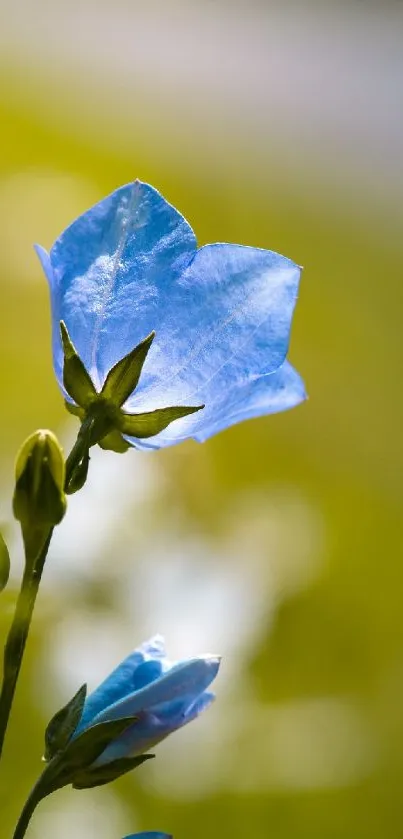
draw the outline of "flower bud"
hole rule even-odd
[[[35,527],[56,525],[62,520],[66,507],[66,500],[64,492],[65,467],[63,453],[57,439],[53,433],[47,430],[38,430],[28,437],[21,448],[16,460],[16,481],[13,499],[13,509],[15,518],[20,521],[23,526],[35,525]]]

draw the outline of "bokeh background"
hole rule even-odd
[[[49,557],[7,742],[0,794],[0,836],[8,837],[26,795],[39,772],[45,723],[86,679],[92,686],[139,641],[157,631],[164,633],[173,658],[208,651],[224,654],[216,704],[205,716],[158,747],[157,760],[113,785],[89,792],[60,791],[40,807],[29,832],[33,839],[115,839],[139,829],[165,829],[179,839],[266,839],[401,838],[403,766],[402,384],[403,5],[401,1],[160,0],[0,0],[0,153],[0,381],[1,415],[0,523],[12,550],[13,577],[0,602],[1,636],[9,625],[22,566],[21,545],[10,514],[14,455],[23,438],[38,426],[55,429],[67,450],[75,437],[75,422],[67,417],[52,373],[47,288],[31,246],[36,240],[48,247],[66,224],[109,191],[137,176],[156,185],[190,220],[201,242],[230,241],[272,248],[306,266],[292,334],[291,360],[305,378],[311,400],[294,411],[236,426],[203,445],[190,442],[161,453],[116,455],[94,451],[88,485],[72,502]]]

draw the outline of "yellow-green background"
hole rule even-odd
[[[37,426],[54,428],[67,448],[74,436],[52,373],[47,288],[31,247],[33,240],[48,246],[67,223],[110,190],[137,176],[154,184],[191,221],[200,242],[231,241],[276,249],[305,266],[289,357],[306,380],[310,400],[293,412],[240,425],[201,446],[191,442],[159,454],[102,455],[90,475],[88,488],[73,502],[61,537],[50,554],[21,679],[1,771],[0,836],[7,837],[41,765],[43,729],[49,717],[86,678],[79,655],[92,659],[91,684],[150,631],[163,631],[174,656],[224,648],[222,675],[216,682],[217,702],[208,715],[158,748],[161,769],[147,767],[105,789],[88,792],[62,791],[43,804],[32,824],[31,836],[118,839],[136,829],[164,829],[179,839],[309,839],[401,837],[403,768],[402,372],[401,319],[402,248],[398,206],[400,171],[389,158],[391,135],[398,144],[397,112],[403,65],[389,68],[392,93],[391,124],[378,125],[377,109],[386,110],[357,54],[354,78],[343,76],[343,38],[352,22],[377,61],[377,36],[393,41],[400,3],[385,4],[379,31],[376,4],[341,4],[331,23],[316,15],[315,4],[305,4],[317,29],[316,94],[335,115],[333,145],[317,108],[309,132],[301,135],[291,120],[292,92],[283,111],[262,82],[261,112],[273,113],[273,125],[247,119],[236,89],[247,59],[255,61],[252,32],[245,29],[245,49],[234,72],[230,121],[226,124],[211,73],[188,111],[189,93],[179,82],[174,113],[155,78],[127,70],[121,85],[98,75],[89,48],[83,63],[83,39],[67,43],[63,25],[47,29],[46,4],[38,3],[35,32],[18,42],[15,5],[23,17],[25,4],[1,5],[12,24],[1,62],[0,141],[0,272],[1,524],[12,545],[13,578],[0,603],[1,634],[6,633],[18,584],[22,553],[13,528],[10,503],[14,451]],[[241,29],[249,14],[246,4],[206,3],[197,14],[214,29],[218,14],[226,49],[225,20]],[[335,24],[340,42],[340,77],[328,93],[320,65]],[[267,51],[276,39],[277,6],[249,3],[254,29],[267,34]],[[164,37],[163,7],[154,2],[149,13],[150,66],[163,60],[152,36]],[[177,3],[168,3],[186,35],[209,48],[208,25],[199,30]],[[117,3],[111,44],[119,52],[119,25],[131,15],[135,53],[137,4]],[[291,43],[279,40],[291,55],[309,28],[297,17]],[[297,109],[306,94],[308,113],[313,100],[308,83],[294,93]],[[59,6],[81,30],[80,5]],[[84,547],[78,537],[88,509],[92,509]],[[354,136],[355,107],[362,116],[362,140]],[[95,537],[102,518],[110,524],[100,546]],[[182,68],[192,82],[190,48]],[[279,68],[267,64],[271,91]],[[34,52],[42,26],[47,48]],[[124,512],[119,516],[119,485],[124,486]],[[347,97],[353,83],[361,93],[355,102]],[[97,7],[92,5],[93,36],[97,37]],[[285,56],[278,85],[287,86]],[[290,72],[290,86],[298,79],[298,62]],[[59,44],[71,61],[59,64]],[[213,55],[218,80],[224,68]]]

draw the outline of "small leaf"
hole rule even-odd
[[[52,758],[59,752],[63,751],[70,740],[80,721],[82,714],[87,692],[87,686],[85,683],[77,692],[74,696],[62,709],[57,712],[48,725],[45,734],[45,760],[49,761]]]
[[[0,592],[6,587],[9,577],[10,571],[10,558],[8,549],[3,537],[0,532]]]
[[[121,758],[104,765],[98,767],[90,768],[85,772],[80,772],[75,775],[73,781],[73,788],[78,789],[86,789],[100,786],[113,781],[124,774],[136,768],[145,762],[155,757],[153,754],[146,754],[137,757]]]
[[[60,329],[64,355],[63,378],[63,382],[67,392],[77,405],[86,409],[93,400],[98,396],[92,381],[71,340],[66,326],[64,322],[60,320]]]
[[[130,726],[136,721],[136,717],[128,717],[100,723],[94,725],[84,731],[74,739],[70,741],[63,755],[63,765],[67,767],[71,770],[78,769],[85,769],[92,764],[112,741],[118,737]]]
[[[109,372],[106,379],[101,392],[102,396],[110,400],[120,407],[125,403],[128,398],[134,391],[138,383],[146,357],[153,341],[156,333],[152,332],[128,354],[114,365]]]
[[[131,436],[139,438],[146,438],[151,437],[159,433],[167,427],[173,421],[189,415],[202,409],[204,405],[194,407],[188,407],[184,406],[170,407],[155,410],[150,412],[135,414],[126,414],[122,412],[119,421],[119,428],[122,433]]]

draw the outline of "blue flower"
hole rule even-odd
[[[122,407],[130,415],[169,406],[205,406],[202,410],[175,421],[147,441],[123,432],[124,439],[139,448],[161,448],[191,437],[201,442],[236,422],[293,407],[305,398],[304,383],[286,359],[293,311],[297,296],[300,268],[290,260],[272,251],[232,244],[211,244],[197,249],[195,235],[186,220],[153,187],[138,181],[120,188],[75,220],[55,242],[49,254],[37,245],[37,251],[50,286],[53,329],[53,359],[57,380],[68,403],[72,401],[63,383],[63,354],[59,330],[60,320],[65,323],[73,343],[99,394],[110,369],[153,331],[157,332],[138,385]]]
[[[151,831],[146,831],[148,832],[143,832],[129,835],[123,838],[126,839],[172,839],[172,836],[164,833]]]
[[[74,738],[94,725],[122,718],[135,717],[135,721],[119,736],[111,741],[89,770],[127,758],[133,758],[143,754],[173,732],[194,719],[212,703],[214,695],[206,690],[217,674],[219,666],[219,658],[215,656],[204,656],[173,664],[166,658],[163,639],[159,636],[155,636],[128,656],[86,700],[80,722],[74,734]]]

